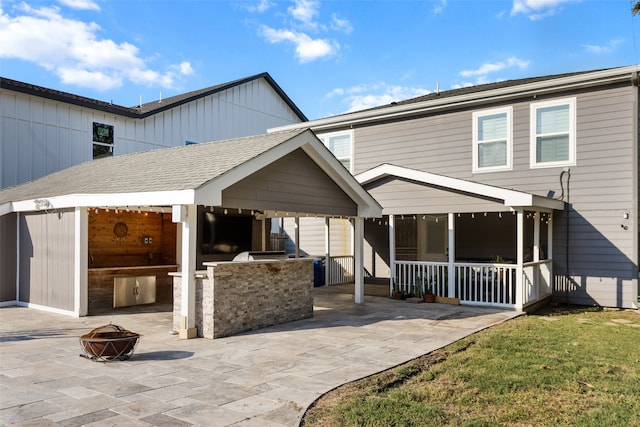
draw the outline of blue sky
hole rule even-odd
[[[640,64],[640,16],[631,17],[631,0],[539,0],[479,1],[444,0],[378,1],[242,0],[238,1],[102,0],[17,1],[5,0],[0,3],[0,76],[127,106],[158,99],[267,71],[311,120],[410,98],[434,91],[439,84],[440,90],[511,79],[620,66]]]

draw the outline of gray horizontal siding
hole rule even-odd
[[[223,205],[230,207],[263,210],[275,210],[300,213],[353,216],[357,214],[357,205],[326,174],[323,170],[308,157],[302,150],[299,149],[235,184],[223,191]]]
[[[316,257],[325,257],[325,218],[301,217],[299,221],[300,249],[302,255]],[[334,218],[330,220],[330,252],[332,256],[351,255],[351,226],[348,220],[344,219]],[[288,217],[284,219],[284,227],[285,233],[288,237],[286,250],[289,254],[295,252],[295,218]]]
[[[376,182],[374,186],[365,186],[371,195],[383,206],[383,214],[409,214],[413,213],[424,214],[432,214],[454,212],[473,212],[502,211],[507,209],[502,203],[483,199],[428,186],[401,179],[386,178]]]
[[[558,98],[576,97],[577,119],[577,139],[576,164],[570,167],[571,177],[568,191],[570,207],[569,269],[574,280],[582,284],[571,291],[572,301],[595,301],[600,304],[630,307],[636,298],[631,295],[636,272],[634,254],[637,238],[632,231],[632,220],[638,220],[635,161],[638,155],[634,142],[637,132],[634,103],[637,89],[630,86],[599,88],[559,95]],[[509,171],[473,174],[472,169],[472,113],[481,109],[452,112],[397,122],[359,127],[354,130],[354,170],[356,174],[384,163],[396,165],[545,196],[551,192],[558,198],[562,192],[560,181],[561,167],[530,169],[530,103],[543,100],[539,98],[508,104],[513,106],[513,169]],[[418,209],[425,205],[442,206],[437,194],[403,192],[403,198],[434,197],[426,202],[401,200],[389,192],[372,189],[372,194],[382,202],[383,208],[396,208],[402,204]],[[567,265],[565,261],[565,213],[557,213],[554,220],[555,227],[554,252],[556,274],[564,274]],[[451,199],[451,208],[442,205],[443,213],[458,206]],[[620,295],[625,295],[623,304],[611,304],[620,299]],[[624,211],[631,215],[631,220],[622,220]]]

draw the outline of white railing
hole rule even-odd
[[[460,302],[470,303],[480,305],[503,306],[514,306],[516,303],[516,279],[515,281],[516,266],[512,264],[467,263],[466,263],[454,263],[455,275],[454,283],[455,289],[455,298],[459,298]]]
[[[551,294],[552,290],[551,260],[537,262],[524,264],[522,282],[522,299],[521,304],[517,304],[516,276],[517,266],[513,264],[481,263],[454,263],[453,267],[454,273],[452,287],[449,287],[449,264],[443,262],[395,261],[395,270],[394,281],[396,289],[409,293],[414,292],[416,285],[426,291],[426,285],[431,285],[435,294],[444,297],[458,298],[462,304],[484,305],[513,308],[519,306],[523,308],[545,298]],[[393,287],[390,292],[394,291]]]
[[[448,263],[411,261],[396,261],[395,288],[407,294],[414,292],[416,286],[420,287],[424,293],[430,285],[433,291],[436,295],[446,296],[447,288],[447,275]],[[394,290],[395,289],[391,289],[391,294]]]
[[[343,256],[330,256],[329,281],[329,285],[352,283],[354,280],[354,256],[350,255]]]
[[[523,307],[530,305],[547,297],[552,294],[552,260],[544,260],[544,261],[525,263],[523,267],[523,299],[522,303]]]

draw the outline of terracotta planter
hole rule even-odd
[[[399,300],[405,299],[404,298],[404,296],[402,292],[397,291],[395,292],[394,293],[394,299]]]
[[[96,328],[90,332],[81,336],[80,341],[81,346],[84,351],[87,358],[94,360],[110,361],[113,360],[125,360],[131,357],[140,336],[139,334],[129,331],[117,325],[110,324]]]
[[[434,294],[424,294],[424,301],[428,303],[434,303],[436,298],[436,295]]]

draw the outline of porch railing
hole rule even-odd
[[[523,269],[523,308],[547,297],[552,294],[552,260],[543,260],[545,261],[533,262],[524,264]]]
[[[512,264],[496,264],[476,263],[470,264],[454,263],[455,273],[455,298],[459,298],[461,302],[471,303],[480,305],[503,306],[514,306],[516,303],[516,266]]]
[[[354,256],[350,255],[346,255],[342,256],[330,256],[329,283],[331,285],[351,283],[354,281]]]
[[[453,280],[452,287],[449,286],[449,264],[445,262],[396,261],[394,280],[396,288],[407,293],[413,292],[415,286],[422,287],[423,292],[429,285],[437,296],[458,298],[462,304],[485,305],[511,308],[519,306],[523,308],[544,298],[551,294],[551,260],[523,264],[522,299],[521,304],[517,304],[516,277],[517,266],[513,264],[481,263],[453,263]]]

